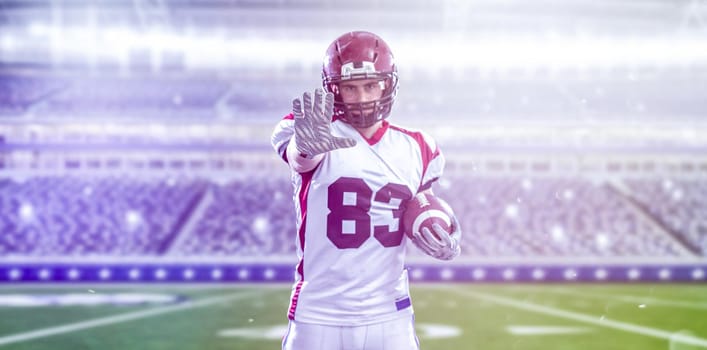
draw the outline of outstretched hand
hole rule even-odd
[[[302,99],[297,98],[293,100],[294,130],[295,128],[295,144],[299,153],[307,158],[311,158],[317,155],[341,148],[355,147],[356,141],[352,139],[333,136],[330,129],[331,119],[333,112],[333,103],[334,97],[332,93],[327,92],[323,102],[324,91],[320,88],[315,90],[313,102],[310,92],[305,92]]]

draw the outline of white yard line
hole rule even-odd
[[[557,289],[552,289],[544,290],[543,292],[548,291],[552,293],[556,293],[579,296],[585,296],[590,298],[609,299],[630,303],[644,304],[650,306],[651,304],[658,305],[662,305],[693,309],[707,310],[707,302],[698,302],[682,301],[649,297],[645,297],[633,295],[627,295],[621,294],[613,295],[597,293],[578,292],[575,290],[570,290],[562,288]]]
[[[514,335],[532,336],[537,335],[548,335],[571,334],[586,333],[594,328],[579,327],[557,326],[549,326],[527,325],[510,325],[506,327],[508,332]]]
[[[594,316],[531,303],[485,293],[478,292],[467,290],[461,290],[451,287],[444,287],[443,289],[460,295],[474,298],[519,309],[572,320],[628,332],[685,344],[707,348],[707,339],[687,334],[679,334],[667,331],[604,318]]]
[[[0,337],[0,347],[10,344],[56,335],[62,334],[103,326],[145,318],[173,312],[182,311],[245,298],[255,295],[262,295],[262,291],[255,291],[221,296],[213,297],[200,300],[162,307],[157,307],[146,310],[127,313],[84,321],[26,332]]]

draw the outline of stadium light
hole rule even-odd
[[[678,201],[682,200],[682,199],[684,195],[682,190],[678,188],[677,188],[672,191],[671,196],[672,200],[677,202]]]
[[[102,280],[109,280],[112,274],[111,270],[107,268],[102,268],[99,272],[99,278]]]
[[[533,36],[504,35],[450,38],[445,40],[421,38],[390,38],[390,43],[395,49],[398,66],[426,69],[433,73],[448,69],[455,71],[470,67],[486,72],[506,73],[520,69],[528,76],[539,70],[554,71],[568,69],[611,68],[624,65],[645,66],[687,65],[707,62],[707,46],[703,37],[684,35],[632,37],[610,37],[545,34],[538,34]],[[74,26],[59,26],[33,22],[16,39],[6,34],[1,41],[3,50],[13,50],[17,44],[29,50],[41,44],[42,37],[47,36],[54,53],[61,57],[72,55],[74,59],[113,56],[122,62],[126,60],[131,50],[138,48],[150,50],[158,65],[161,52],[168,50],[183,53],[186,67],[191,68],[203,67],[218,68],[253,66],[286,68],[294,62],[306,68],[320,64],[328,39],[307,39],[277,38],[248,34],[229,34],[222,27],[202,34],[194,31],[178,32],[159,29],[140,31],[128,27]],[[425,50],[419,50],[419,41],[426,41]]]
[[[583,37],[546,37],[522,38],[509,36],[456,41],[444,40],[436,40],[428,42],[425,50],[420,50],[416,42],[402,41],[395,46],[400,63],[422,66],[451,67],[460,66],[474,66],[484,69],[507,70],[519,68],[570,69],[595,67],[610,68],[619,65],[680,65],[707,61],[707,47],[702,37],[623,37],[619,38]]]
[[[525,177],[522,181],[521,185],[524,190],[526,191],[530,191],[533,187],[532,181],[530,179],[526,178]]]
[[[0,52],[13,52],[16,48],[16,41],[15,37],[9,34],[5,34],[0,37]]]
[[[427,41],[425,50],[419,50],[419,37],[414,40],[402,39],[396,42],[392,40],[399,66],[413,66],[435,71],[445,68],[458,69],[466,67],[474,67],[488,71],[505,72],[515,69],[532,72],[539,69],[556,70],[566,69],[609,68],[619,65],[683,65],[707,61],[707,48],[703,38],[683,36],[675,37],[613,37],[537,36],[533,37],[497,36],[480,38],[467,38]],[[313,39],[297,40],[253,36],[231,37],[220,31],[198,35],[192,32],[185,34],[154,30],[144,33],[127,28],[74,28],[62,28],[65,33],[60,48],[75,53],[124,56],[131,48],[140,47],[159,52],[166,50],[176,50],[184,53],[187,65],[222,67],[245,65],[285,67],[288,63],[298,63],[307,66],[320,63],[325,42]],[[33,24],[31,33],[44,35],[54,29],[38,24]],[[101,52],[94,52],[96,39],[111,43],[101,46]],[[95,45],[85,45],[91,42]]]
[[[486,271],[484,269],[480,268],[475,268],[472,272],[472,276],[474,280],[482,280],[484,279],[486,275]]]
[[[128,227],[131,230],[135,229],[142,222],[142,218],[139,212],[138,212],[134,210],[128,210],[125,215],[125,220]]]
[[[671,278],[671,274],[672,274],[671,270],[667,268],[663,268],[658,271],[658,276],[660,280],[668,280]]]
[[[51,272],[50,270],[46,268],[41,268],[38,273],[38,277],[42,280],[48,280],[50,277],[51,279]]]
[[[140,47],[140,37],[137,37],[135,34],[124,28],[106,28],[101,34],[100,41],[110,44],[102,48],[103,52],[101,52],[102,56],[110,56],[116,59],[120,64],[124,66],[128,64],[130,53],[133,50]]]
[[[607,235],[603,233],[600,233],[596,235],[596,245],[598,249],[603,250],[607,248],[609,244],[609,239]]]
[[[562,193],[563,200],[564,199],[569,201],[573,199],[574,199],[574,191],[570,189],[565,189]]]
[[[546,274],[544,270],[540,268],[535,268],[532,272],[532,278],[535,280],[542,280],[545,278],[545,274]]]
[[[31,35],[36,36],[44,36],[50,33],[51,31],[50,27],[43,23],[39,22],[31,22],[27,28],[27,32]]]
[[[154,271],[154,278],[156,278],[158,280],[164,280],[167,276],[167,272],[166,270],[162,268],[159,268]]]
[[[79,270],[75,268],[71,268],[67,273],[68,278],[71,280],[77,280],[80,276],[80,272]]]
[[[564,271],[563,275],[566,281],[567,280],[573,280],[577,279],[578,275],[577,271],[575,269],[569,268]]]
[[[15,280],[19,280],[22,276],[23,275],[21,270],[17,268],[13,268],[9,270],[8,275],[9,279],[14,281]]]
[[[453,279],[454,277],[454,272],[453,270],[448,268],[443,268],[445,269],[440,270],[440,278],[443,280],[448,281]]]
[[[516,276],[516,272],[515,270],[511,268],[507,268],[502,272],[502,276],[504,280],[511,281],[509,280],[514,280]]]
[[[560,242],[564,240],[564,231],[563,227],[559,225],[556,225],[551,228],[551,234],[553,241],[558,242]]]
[[[519,213],[519,209],[517,205],[513,204],[509,204],[505,207],[505,211],[504,212],[507,217],[512,219],[516,219],[517,218]]]
[[[669,179],[665,179],[662,183],[662,187],[665,192],[669,192],[673,187],[674,184],[673,181]]]
[[[608,276],[608,272],[606,269],[602,268],[598,268],[597,270],[596,268],[594,275],[596,280],[606,280],[606,279]]]
[[[251,223],[251,228],[255,234],[265,234],[269,232],[270,230],[270,220],[267,218],[261,215],[259,215],[254,219],[252,225]]]
[[[34,218],[34,208],[32,204],[28,203],[24,203],[20,206],[19,210],[19,214],[21,219],[25,222],[29,222],[33,220]]]

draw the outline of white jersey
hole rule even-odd
[[[361,325],[386,321],[401,317],[409,317],[413,312],[409,296],[407,272],[404,267],[405,237],[402,228],[402,204],[419,192],[428,188],[441,176],[445,160],[432,138],[419,131],[411,131],[383,122],[382,128],[370,139],[366,139],[354,128],[340,120],[334,120],[331,127],[333,135],[357,140],[356,146],[329,152],[313,171],[292,174],[298,233],[296,239],[299,261],[296,272],[288,317],[299,322],[332,325]],[[294,118],[289,114],[278,124],[272,136],[272,145],[286,162],[286,148],[294,132]]]

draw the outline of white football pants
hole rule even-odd
[[[329,326],[303,323],[294,321],[289,322],[288,330],[283,340],[282,350],[419,350],[419,344],[414,327],[414,316],[407,318],[402,318],[382,323],[360,326]]]

